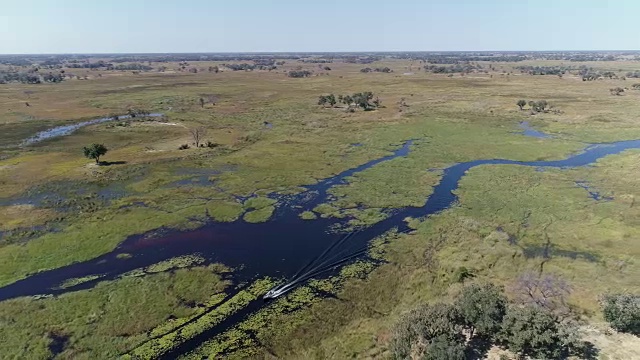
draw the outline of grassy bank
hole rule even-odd
[[[413,139],[409,154],[363,170],[329,191],[331,197],[311,213],[300,208],[300,216],[310,222],[319,217],[352,217],[351,225],[370,225],[384,218],[386,209],[423,205],[446,167],[462,161],[499,158],[527,161],[562,159],[584,148],[587,143],[640,138],[640,91],[626,91],[624,96],[610,96],[608,88],[631,84],[633,80],[611,79],[584,83],[578,76],[535,76],[514,72],[513,63],[495,64],[499,70],[451,77],[419,71],[407,60],[388,60],[372,65],[392,67],[393,74],[361,73],[362,65],[335,62],[329,74],[296,80],[285,75],[299,66],[316,71],[317,65],[289,61],[277,71],[182,72],[109,73],[50,86],[0,85],[0,285],[7,285],[38,272],[96,258],[115,249],[126,237],[160,229],[195,229],[209,220],[267,222],[282,204],[265,196],[270,193],[294,194],[307,185],[391,153],[409,139]],[[480,166],[469,171],[461,180],[456,206],[423,221],[409,220],[416,230],[408,234],[392,234],[371,253],[383,261],[355,263],[331,278],[310,282],[205,342],[188,357],[205,356],[303,358],[386,357],[390,327],[400,315],[419,304],[452,297],[463,282],[487,280],[510,287],[523,271],[541,271],[565,278],[572,288],[569,304],[587,323],[601,320],[597,297],[607,291],[640,290],[638,256],[637,171],[640,158],[636,150],[601,159],[594,167],[538,170],[519,166]],[[164,263],[83,290],[56,297],[14,299],[0,302],[2,353],[12,357],[47,358],[60,346],[59,358],[109,358],[124,354],[153,358],[181,343],[183,335],[194,336],[217,325],[268,290],[273,280],[251,280],[239,297],[227,299],[230,283],[222,278],[221,269],[182,259],[173,265]],[[19,148],[19,141],[45,128],[127,111],[130,107],[165,113],[165,121],[136,121],[124,126],[102,124],[85,127],[69,136]],[[343,107],[327,108],[316,105],[318,95],[355,93],[370,90],[383,101],[377,110],[348,112]],[[95,142],[106,144],[108,166],[98,166],[82,156],[82,147]],[[519,99],[548,101],[558,111],[534,114],[515,105]],[[194,148],[189,129],[204,127],[213,148]],[[520,120],[553,135],[549,140],[520,135]],[[633,62],[588,64],[596,67],[632,70]],[[97,279],[80,277],[58,286],[68,287]],[[214,95],[217,102],[200,105],[199,97]],[[203,67],[223,64],[207,61]],[[591,198],[596,191],[603,199]]]

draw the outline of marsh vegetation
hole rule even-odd
[[[11,82],[0,85],[0,291],[1,354],[21,358],[172,358],[176,357],[381,358],[404,353],[416,342],[424,354],[461,354],[475,351],[466,335],[492,338],[490,354],[501,346],[513,353],[552,357],[584,350],[584,327],[600,331],[588,337],[603,357],[620,350],[606,345],[608,328],[635,333],[640,249],[637,205],[640,152],[630,142],[589,147],[585,145],[640,139],[640,92],[625,89],[624,96],[611,96],[608,89],[627,88],[627,79],[640,70],[635,53],[539,53],[291,54],[184,54],[0,57],[0,72],[47,72],[65,74],[64,81],[47,84]],[[262,295],[325,251],[341,234],[359,231],[328,257],[327,265],[354,253],[361,254],[303,282],[273,302],[263,303]],[[70,134],[25,145],[23,141],[44,130],[103,118],[111,119],[77,128]],[[95,166],[83,156],[88,144],[104,144],[108,149],[109,166]],[[524,339],[520,335],[532,322],[557,330],[557,336]],[[496,300],[487,319],[469,312],[476,298]],[[456,321],[449,323],[422,321],[434,312]],[[523,136],[520,123],[551,137]],[[624,349],[629,357],[639,356],[637,344]],[[424,217],[427,198],[437,212]],[[413,316],[421,327],[401,328]],[[128,114],[136,119],[112,119],[112,114]],[[562,162],[570,157],[585,160],[573,165]],[[341,106],[359,111],[335,111]]]

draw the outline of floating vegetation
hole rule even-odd
[[[209,309],[214,307],[224,301],[227,297],[227,295],[223,293],[219,294],[215,294],[205,303],[203,307],[199,308],[196,313],[189,317],[177,318],[173,318],[168,320],[164,323],[159,325],[150,332],[151,337],[155,338],[160,336],[165,335],[177,329],[185,324],[190,321],[206,312],[208,308]]]
[[[305,211],[300,214],[300,218],[304,220],[313,220],[317,219],[317,215],[314,212],[310,211]]]
[[[265,222],[269,220],[275,210],[275,206],[268,206],[263,208],[245,213],[244,217],[243,217],[246,222],[252,223],[256,223]]]
[[[201,256],[197,255],[187,255],[183,256],[180,256],[148,266],[146,269],[146,273],[153,273],[164,272],[168,270],[180,268],[184,268],[204,263],[207,260]]]
[[[62,283],[58,288],[60,289],[64,289],[72,287],[91,281],[98,279],[104,276],[105,275],[90,275],[83,277],[70,279]]]
[[[308,309],[315,304],[319,303],[327,295],[337,294],[346,280],[352,278],[365,278],[375,267],[374,262],[362,260],[346,266],[342,269],[338,275],[329,278],[312,280],[306,285],[300,287],[277,299],[248,317],[248,318],[229,330],[215,336],[187,355],[188,358],[219,358],[226,355],[240,358],[251,357],[261,352],[261,338],[275,334],[287,333],[304,323],[307,319],[299,313],[302,309]],[[282,320],[285,315],[286,321]]]
[[[273,281],[267,278],[258,280],[245,289],[241,290],[227,301],[214,307],[213,309],[203,314],[191,316],[172,332],[150,340],[142,344],[123,356],[124,359],[156,359],[197,335],[209,330],[229,316],[243,308],[263,295],[273,285]]]
[[[217,221],[225,222],[229,222],[237,220],[243,213],[243,209],[242,205],[236,202],[220,202],[217,201],[208,203],[206,209],[211,217]]]
[[[271,199],[271,198],[260,196],[256,197],[253,197],[246,200],[243,205],[246,210],[258,210],[275,204],[276,200]]]

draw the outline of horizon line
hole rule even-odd
[[[369,50],[347,51],[331,50],[333,51],[227,51],[201,52],[197,51],[181,52],[71,52],[49,53],[0,53],[0,56],[21,56],[30,55],[43,56],[66,55],[163,55],[167,54],[176,55],[196,55],[200,54],[205,55],[214,54],[252,54],[261,55],[284,54],[383,54],[406,53],[466,53],[470,52],[477,53],[540,53],[575,52],[579,53],[608,52],[636,52],[640,53],[640,49],[634,49],[586,50],[564,49],[562,50]]]

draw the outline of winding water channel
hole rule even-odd
[[[24,140],[22,144],[23,146],[37,143],[46,140],[68,135],[83,127],[113,121],[124,120],[134,118],[130,115],[120,115],[116,116],[113,116],[94,119],[82,122],[54,127],[37,133],[33,136]],[[160,117],[164,114],[156,113],[150,113],[152,114],[139,115],[139,117]]]
[[[320,218],[313,220],[301,220],[300,213],[326,201],[328,190],[333,186],[346,183],[346,178],[382,162],[408,155],[412,141],[408,141],[391,155],[373,160],[356,168],[348,170],[307,187],[307,191],[287,198],[283,201],[270,221],[256,224],[248,223],[241,220],[229,223],[210,222],[197,230],[185,231],[167,230],[156,236],[138,235],[127,238],[113,251],[91,260],[37,273],[4,287],[0,288],[0,301],[17,297],[49,294],[56,295],[91,288],[99,282],[116,278],[130,271],[183,255],[197,254],[205,258],[208,263],[222,263],[235,269],[232,280],[238,283],[266,276],[290,279],[344,236],[331,230],[338,226],[344,226],[349,219]],[[457,200],[453,192],[466,172],[473,167],[490,164],[516,165],[540,168],[568,168],[588,165],[605,156],[619,153],[626,150],[640,148],[640,140],[589,145],[581,152],[560,160],[526,162],[502,159],[477,160],[456,164],[444,169],[441,180],[423,206],[389,210],[387,218],[352,235],[349,239],[330,251],[337,267],[362,256],[373,238],[395,228],[400,232],[409,230],[404,219],[408,217],[421,218],[444,210],[452,206]],[[213,328],[185,342],[163,357],[171,358],[191,350],[213,336],[224,331],[264,305],[264,300],[252,301],[245,309],[234,314]],[[69,279],[99,275],[98,279],[62,289],[57,287]],[[132,254],[126,259],[117,258],[120,253]]]

